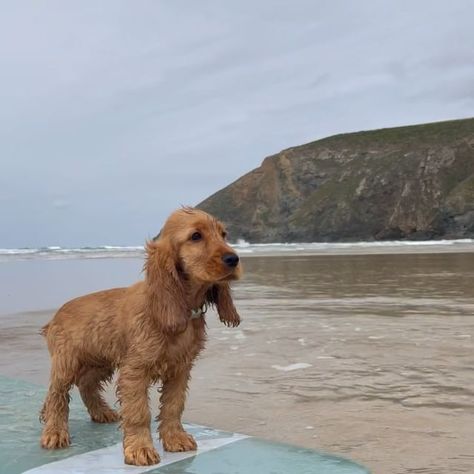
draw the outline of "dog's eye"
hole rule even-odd
[[[221,234],[224,239],[228,238],[227,237],[227,232],[225,231],[223,231],[222,234]]]
[[[191,240],[195,241],[198,241],[202,239],[202,236],[200,232],[196,232],[192,234],[191,239]]]

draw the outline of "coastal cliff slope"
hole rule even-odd
[[[196,206],[227,222],[232,241],[240,238],[253,242],[355,241],[360,240],[457,238],[474,237],[474,119],[460,120],[337,135],[303,145],[290,148],[266,158],[260,166],[211,196]]]

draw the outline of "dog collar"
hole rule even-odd
[[[191,313],[190,318],[191,320],[200,318],[206,314],[208,308],[206,303],[204,303],[200,306],[202,307],[191,309]]]

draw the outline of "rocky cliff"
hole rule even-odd
[[[215,215],[227,223],[232,239],[243,238],[251,242],[273,242],[344,241],[386,239],[418,239],[474,237],[474,119],[453,121],[338,135],[285,150],[264,160],[262,165],[200,203],[198,207]]]

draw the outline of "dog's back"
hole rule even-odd
[[[64,304],[57,312],[51,321],[43,327],[41,332],[46,338],[50,355],[59,355],[77,358],[79,363],[92,363],[102,361],[106,361],[115,366],[122,348],[118,347],[123,339],[121,332],[126,330],[120,320],[124,300],[137,285],[127,288],[115,288],[85,295],[74,299]]]

